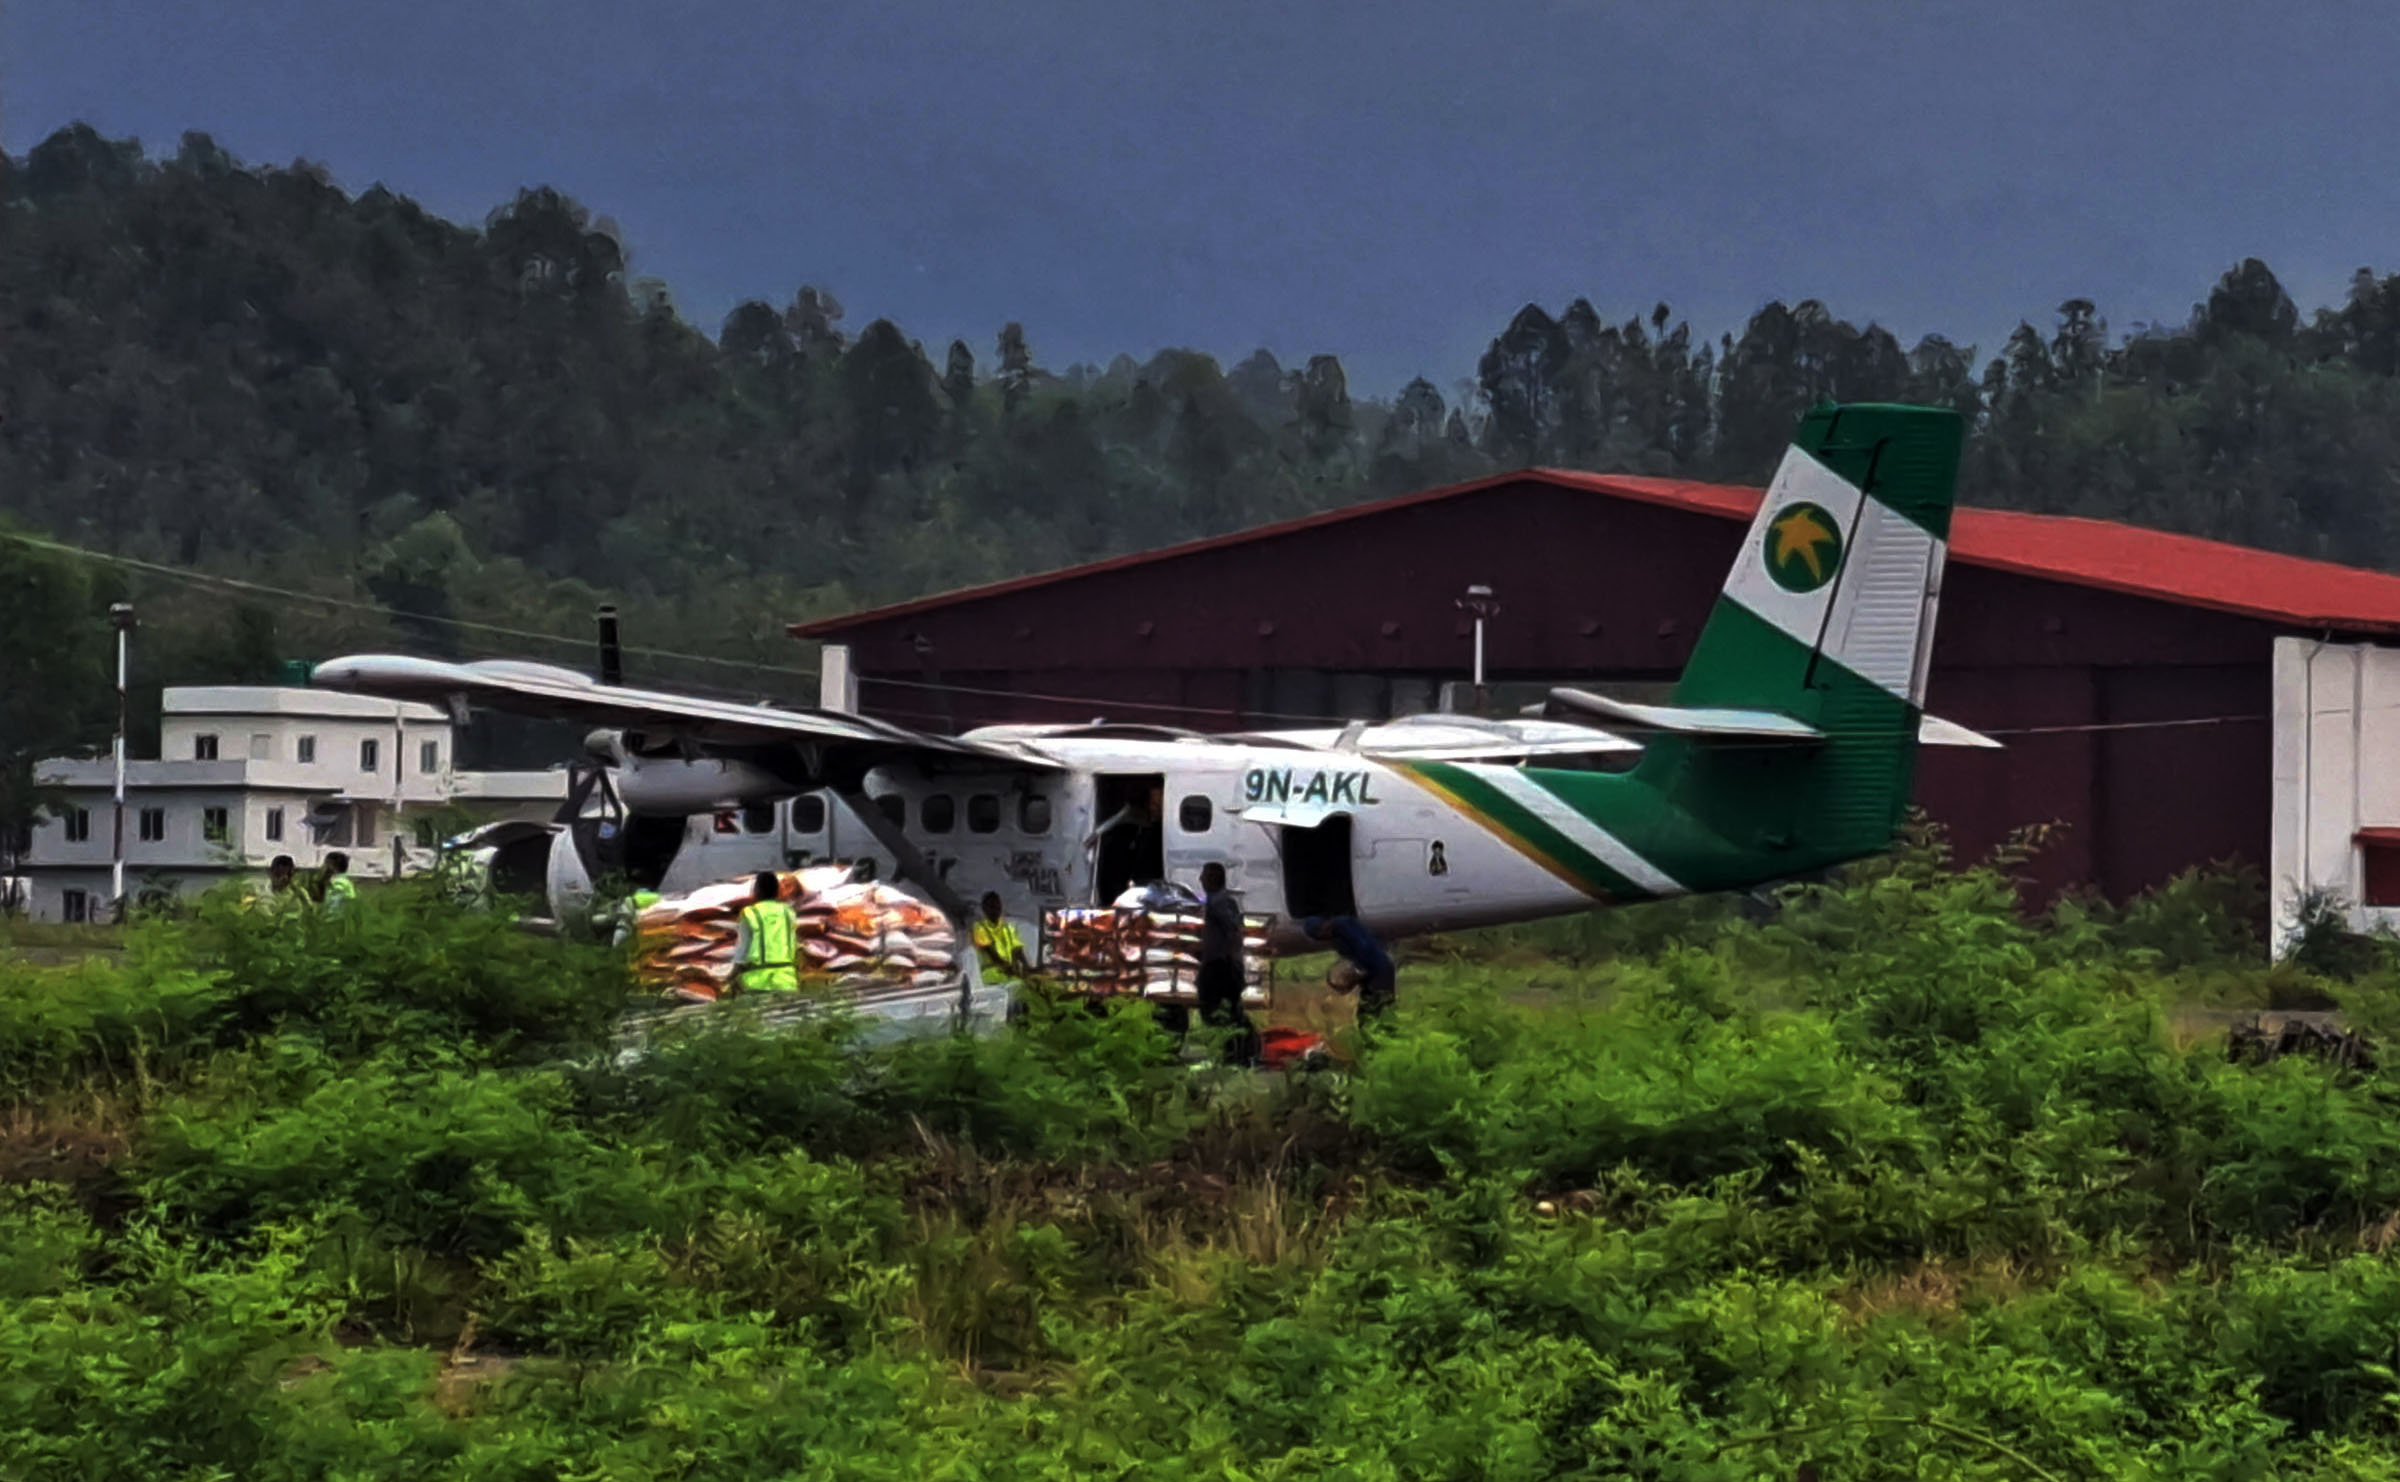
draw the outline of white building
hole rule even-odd
[[[179,687],[163,692],[160,759],[128,761],[123,830],[126,893],[198,892],[236,875],[262,875],[275,856],[288,854],[303,872],[318,867],[332,850],[348,853],[352,875],[376,879],[423,866],[439,833],[462,824],[511,817],[548,818],[566,794],[566,772],[475,773],[455,769],[453,729],[442,711],[426,706],[313,689],[264,687]],[[64,801],[38,823],[22,866],[33,919],[75,921],[104,917],[110,901],[116,825],[113,761],[54,758],[36,766],[39,783],[64,793]]]
[[[2342,904],[2353,929],[2369,932],[2400,929],[2400,649],[2286,637],[2274,643],[2274,756],[2276,808],[2272,824],[2272,887],[2279,956],[2291,943],[2284,937],[2303,899],[2316,893]]]

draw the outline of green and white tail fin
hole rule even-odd
[[[1887,405],[1826,405],[1807,414],[1772,481],[1668,707],[1653,707],[1659,737],[1637,773],[1693,816],[1759,847],[1844,858],[1885,848],[1906,807],[1919,735],[1963,436],[1962,420],[1948,409]]]
[[[1872,405],[1818,408],[1805,417],[1774,476],[1676,692],[1677,705],[1763,709],[1806,720],[1847,674],[1922,712],[1963,432],[1959,417],[1944,409]]]

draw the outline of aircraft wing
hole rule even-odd
[[[1826,739],[1821,729],[1792,717],[1764,710],[1681,707],[1635,703],[1572,688],[1551,689],[1549,701],[1535,711],[1586,714],[1636,731],[1698,737],[1744,738],[1757,741],[1814,742]],[[1927,714],[1920,717],[1918,739],[1919,745],[1999,749],[2002,743],[1960,724]]]
[[[1447,714],[1422,714],[1380,723],[1354,723],[1349,727],[1256,732],[1217,738],[1230,741],[1251,740],[1323,750],[1348,750],[1367,757],[1430,761],[1501,761],[1534,757],[1630,752],[1642,749],[1639,744],[1608,732],[1572,722],[1525,718],[1499,719]]]
[[[399,655],[361,655],[330,660],[314,667],[310,683],[320,687],[460,708],[471,705],[542,718],[560,719],[722,745],[806,744],[877,754],[890,760],[979,758],[1051,771],[1058,764],[1013,746],[989,745],[911,730],[860,715],[817,709],[781,709],[601,683],[574,671],[548,665],[504,660],[456,663]]]

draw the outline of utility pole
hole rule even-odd
[[[614,604],[603,604],[596,608],[599,647],[600,681],[605,686],[618,686],[623,683],[622,666],[622,651],[619,636],[619,612]]]
[[[407,772],[405,714],[404,703],[395,703],[393,715],[393,779],[391,827],[392,880],[397,881],[402,877],[405,863],[405,825],[403,821]]]
[[[124,819],[126,795],[127,761],[129,637],[135,621],[134,610],[129,603],[111,604],[110,615],[116,634],[116,686],[117,716],[112,748],[114,771],[114,809],[112,859],[112,899],[116,920],[124,920],[126,899]]]
[[[1464,597],[1458,599],[1456,605],[1473,616],[1473,663],[1472,668],[1476,714],[1483,714],[1488,708],[1485,680],[1485,621],[1499,613],[1499,607],[1488,584],[1477,583],[1469,586]]]

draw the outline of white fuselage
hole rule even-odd
[[[1203,865],[1220,862],[1248,912],[1279,918],[1272,938],[1279,951],[1301,948],[1298,921],[1312,914],[1352,914],[1385,938],[1564,914],[1601,904],[1398,768],[1364,755],[1335,749],[1194,739],[1044,738],[1034,734],[1017,742],[1056,766],[1018,770],[981,764],[877,769],[864,790],[950,888],[970,903],[997,891],[1009,918],[1035,923],[1053,907],[1105,904],[1127,885],[1163,879],[1196,888]],[[797,794],[740,765],[632,758],[620,764],[616,785],[636,813],[690,813],[656,888],[669,895],[760,871],[831,859],[867,861],[884,878],[900,865],[841,800],[826,792]],[[1164,806],[1153,830],[1121,825],[1108,843],[1091,844],[1092,832],[1127,799],[1145,799],[1154,785]]]

